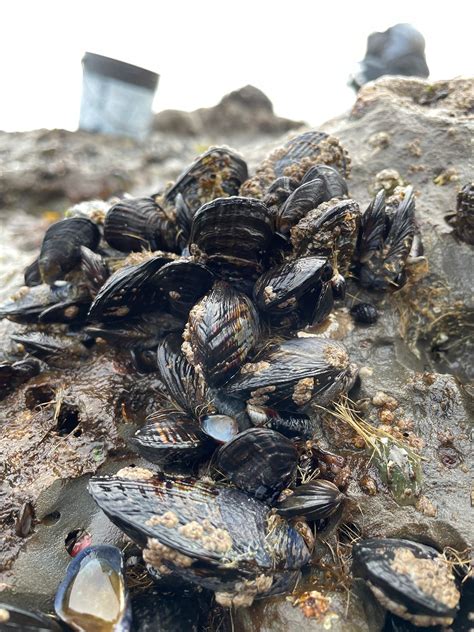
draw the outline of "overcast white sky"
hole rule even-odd
[[[284,2],[255,0],[218,1],[88,0],[8,0],[2,4],[2,33],[0,37],[1,69],[0,129],[12,131],[46,127],[77,128],[82,77],[81,58],[86,50],[117,58],[159,72],[161,77],[154,104],[155,112],[165,108],[190,109],[216,104],[225,93],[249,83],[261,88],[272,100],[277,113],[317,125],[349,108],[355,96],[345,83],[356,62],[364,57],[367,35],[374,30],[383,30],[398,22],[410,22],[425,35],[427,59],[432,79],[474,74],[473,36],[474,4],[471,0],[450,0],[445,3],[398,0],[358,0],[349,2],[294,0]]]

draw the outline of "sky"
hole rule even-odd
[[[389,2],[366,0],[339,2],[335,0],[289,0],[285,2],[261,0],[214,1],[166,0],[80,0],[8,0],[2,4],[2,34],[0,38],[0,74],[2,85],[0,104],[0,130],[21,131],[43,127],[76,130],[79,116],[82,76],[81,58],[86,50],[126,61],[160,73],[160,80],[153,107],[156,112],[168,108],[191,110],[216,104],[224,94],[250,83],[263,90],[272,101],[277,114],[317,125],[344,112],[354,102],[354,93],[346,84],[347,78],[365,53],[367,35],[373,31],[382,31],[398,22],[409,22],[423,33],[426,41],[426,55],[432,80],[474,75],[472,36],[474,6],[471,0],[436,3],[417,0]]]

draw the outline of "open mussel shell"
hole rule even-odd
[[[204,406],[210,399],[207,394],[207,387],[201,375],[197,373],[181,350],[182,336],[177,334],[170,334],[160,342],[157,348],[157,366],[161,380],[165,386],[167,397],[179,408],[189,414],[194,415],[197,409]]]
[[[236,437],[239,432],[239,425],[236,419],[223,414],[211,414],[203,417],[200,421],[201,430],[210,438],[219,443],[226,443]]]
[[[316,429],[314,423],[308,415],[298,412],[278,411],[274,409],[266,407],[251,405],[247,405],[247,411],[250,419],[254,426],[261,427],[266,427],[276,431],[291,439],[299,437],[299,438],[310,439],[314,434]]]
[[[358,204],[352,199],[328,201],[311,211],[296,224],[291,230],[291,240],[295,255],[301,257],[312,255],[326,257],[332,260],[337,259],[337,267],[343,274],[348,270],[356,247],[360,220],[360,212]]]
[[[181,196],[180,205],[186,207],[191,218],[198,209],[203,204],[217,198],[237,195],[241,184],[248,178],[247,166],[244,160],[235,152],[225,147],[213,147],[197,158],[178,178],[175,183],[165,194],[165,204],[177,206],[177,197]]]
[[[239,490],[186,477],[172,477],[159,474],[137,480],[135,476],[130,479],[117,476],[92,478],[88,488],[97,503],[110,519],[141,546],[145,546],[144,560],[163,573],[171,570],[187,580],[219,592],[218,599],[227,598],[235,603],[250,605],[254,598],[278,590],[286,590],[300,568],[309,561],[309,553],[301,536],[283,520],[271,520],[267,506]]]
[[[5,603],[0,603],[0,632],[62,632],[63,628],[53,619],[41,613],[28,611]]]
[[[292,518],[296,516],[303,516],[310,521],[325,519],[331,516],[337,511],[345,497],[338,487],[329,481],[325,480],[315,480],[295,488],[292,494],[276,504],[277,513],[287,518]]]
[[[353,384],[357,373],[356,365],[351,364],[345,346],[338,342],[318,337],[305,337],[290,340],[275,346],[260,357],[258,362],[244,364],[239,373],[225,387],[227,394],[245,399],[247,403],[259,406],[267,406],[291,410],[307,405],[312,402],[324,407],[339,395],[348,391]]]
[[[431,547],[401,539],[383,539],[371,538],[355,544],[352,550],[353,560],[352,568],[354,575],[366,580],[370,588],[382,606],[399,616],[419,626],[432,625],[450,625],[456,615],[460,596],[451,568],[445,558]]]
[[[216,199],[200,208],[194,216],[190,236],[190,253],[204,259],[211,269],[218,268],[219,262],[223,261],[238,267],[258,268],[265,259],[270,246],[273,234],[272,223],[268,209],[263,203],[256,199],[237,197]]]
[[[184,340],[183,349],[190,363],[203,375],[210,386],[215,387],[225,384],[237,371],[255,345],[260,335],[260,327],[257,313],[250,299],[224,282],[217,282],[212,289],[190,312],[187,326],[183,335]]]
[[[215,465],[218,470],[223,473],[238,487],[251,494],[260,500],[271,502],[279,495],[283,488],[288,487],[296,471],[298,456],[297,450],[291,441],[279,433],[267,428],[251,428],[240,433],[233,439],[221,447],[216,457]]]
[[[126,266],[118,270],[109,277],[96,296],[89,310],[89,319],[95,321],[128,317],[146,311],[152,311],[166,303],[159,286],[155,282],[155,276],[158,270],[172,259],[172,255],[159,252],[154,256],[139,264]]]
[[[123,573],[123,559],[120,550],[113,546],[97,545],[86,548],[69,563],[65,578],[58,588],[54,605],[56,613],[60,619],[79,632],[88,632],[92,630],[99,630],[103,632],[129,632],[131,623],[131,610]]]
[[[277,316],[281,316],[297,310],[312,313],[317,303],[323,284],[331,279],[333,270],[327,259],[319,257],[305,257],[279,265],[260,276],[254,287],[254,299],[260,311]]]
[[[142,197],[144,198],[130,198],[124,199],[112,206],[107,213],[104,224],[104,238],[108,244],[117,250],[125,252],[148,250],[157,250],[166,246],[161,234],[160,225],[164,211],[156,203],[152,198]]]
[[[207,456],[215,448],[207,436],[200,429],[197,421],[181,412],[175,411],[158,413],[147,421],[144,426],[137,431],[132,440],[141,455],[150,461],[161,466],[172,465],[181,466],[191,464]]]
[[[39,257],[39,269],[43,282],[50,283],[63,278],[66,273],[74,268],[80,261],[81,256],[80,247],[85,246],[95,251],[100,241],[100,232],[96,224],[85,218],[75,217],[62,220],[51,225],[47,230],[44,236]]]
[[[166,264],[158,271],[155,278],[155,282],[168,302],[170,308],[172,312],[182,316],[187,317],[190,310],[202,296],[208,292],[212,286],[214,279],[214,275],[205,265],[183,258]]]

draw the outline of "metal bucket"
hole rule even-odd
[[[82,130],[119,136],[127,136],[139,139],[145,138],[150,130],[152,119],[152,103],[160,75],[151,71],[104,56],[86,52],[83,58],[83,83],[79,127]]]

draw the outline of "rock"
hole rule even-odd
[[[155,117],[153,127],[156,131],[186,136],[194,136],[201,135],[217,142],[224,142],[239,135],[250,138],[256,134],[267,135],[276,135],[301,127],[304,123],[276,116],[273,111],[273,105],[266,95],[255,87],[248,85],[227,95],[215,106],[208,108],[201,108],[190,113],[176,110],[168,110],[158,113]]]

